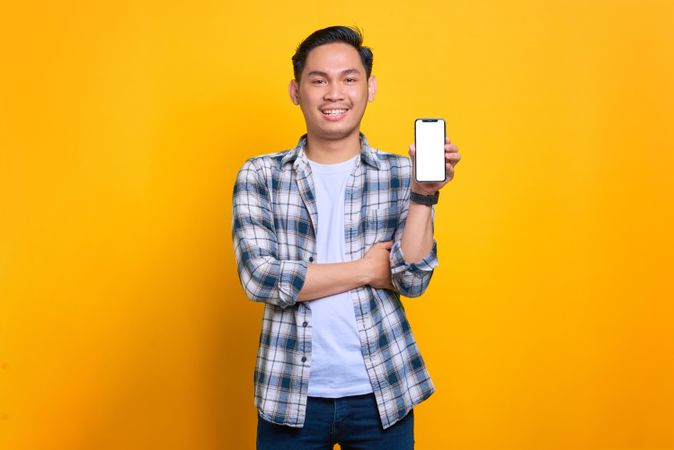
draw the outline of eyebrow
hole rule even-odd
[[[344,69],[340,74],[342,75],[346,75],[354,73],[359,74],[361,74],[359,70],[355,68]],[[314,70],[308,73],[307,76],[321,76],[328,77],[328,75],[326,72]]]

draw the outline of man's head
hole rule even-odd
[[[298,47],[292,59],[295,78],[290,82],[289,93],[293,103],[300,106],[303,112],[309,134],[324,139],[343,139],[359,132],[360,123],[368,101],[373,101],[376,91],[376,79],[371,75],[373,56],[370,49],[362,46],[362,34],[356,29],[340,26],[335,26],[316,31],[304,40]]]
[[[372,72],[373,58],[373,54],[370,48],[362,46],[363,38],[362,34],[359,29],[342,26],[332,26],[314,32],[305,39],[298,47],[292,58],[295,80],[299,83],[309,52],[313,49],[322,45],[338,42],[349,44],[357,51],[361,59],[362,64],[366,72],[366,77],[369,78]]]

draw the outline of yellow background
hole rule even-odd
[[[674,176],[674,2],[666,0],[423,2],[244,2],[127,0],[115,2],[17,2],[0,13],[0,444],[2,450],[169,450],[249,449],[254,447],[253,367],[263,306],[246,300],[237,279],[230,235],[231,194],[236,171],[249,156],[290,148],[305,130],[301,112],[286,97],[295,46],[314,29],[336,24],[359,25],[374,52],[379,91],[362,127],[373,146],[404,155],[413,139],[414,117],[446,117],[448,134],[463,154],[455,179],[444,191],[435,217],[441,264],[425,297],[405,300],[410,321],[439,392],[416,409],[417,449],[674,449]]]

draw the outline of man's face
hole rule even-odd
[[[376,82],[373,76],[368,80],[364,66],[356,49],[349,44],[338,42],[323,45],[310,50],[299,83],[292,79],[289,88],[289,93],[294,104],[299,104],[304,115],[308,133],[319,138],[333,140],[343,139],[359,131],[360,123],[368,101],[373,101],[376,90]]]

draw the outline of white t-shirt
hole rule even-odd
[[[309,396],[333,398],[352,395],[358,395],[373,392],[365,367],[361,350],[361,345],[357,329],[353,302],[349,291],[315,300],[305,303],[312,311],[312,359],[308,391]],[[348,177],[352,174],[358,156],[343,163],[325,165],[309,161],[314,181],[318,219],[318,230],[316,238],[317,250],[317,263],[327,263],[344,262],[344,216],[345,188]]]

